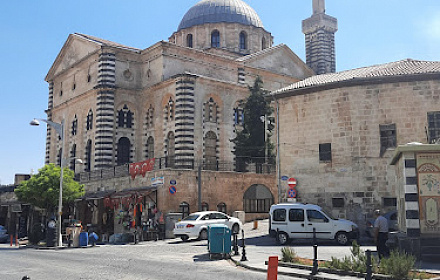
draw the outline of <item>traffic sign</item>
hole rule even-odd
[[[288,197],[291,198],[296,198],[297,194],[296,190],[292,188],[288,190]]]
[[[287,184],[288,182],[289,187],[292,188],[296,187],[297,183],[296,179],[294,178],[289,178]]]
[[[172,185],[176,185],[177,184],[176,180],[172,179],[171,181],[170,179],[170,184]]]
[[[169,189],[170,194],[175,194],[177,191],[176,187],[174,186],[170,186]]]
[[[281,180],[286,181],[287,181],[289,177],[287,176],[283,176],[282,175]]]

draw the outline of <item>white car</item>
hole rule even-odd
[[[206,240],[208,237],[208,226],[214,224],[222,224],[228,226],[228,228],[232,230],[233,233],[239,233],[240,229],[242,228],[242,224],[239,219],[229,216],[221,212],[213,211],[205,211],[193,213],[188,216],[181,221],[176,223],[173,232],[176,237],[180,237],[184,242],[190,238],[197,238],[201,240]]]

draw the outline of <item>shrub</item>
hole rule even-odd
[[[355,241],[353,241],[351,251],[351,256],[346,256],[342,259],[338,259],[333,257],[328,263],[329,268],[331,268],[346,271],[358,272],[365,273],[367,266],[367,259],[366,255],[364,251],[360,249],[360,245]],[[373,269],[376,267],[374,258],[372,258],[372,263]]]
[[[391,253],[389,258],[383,258],[380,263],[380,267],[379,269],[381,273],[389,275],[396,279],[410,279],[409,275],[414,266],[416,260],[414,256],[394,250]]]
[[[282,261],[285,262],[294,262],[297,258],[296,252],[291,248],[289,247],[285,247],[281,249],[282,255]]]

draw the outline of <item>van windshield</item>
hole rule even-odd
[[[334,220],[338,220],[338,218],[333,217],[330,213],[330,212],[323,209],[320,210],[331,219]]]

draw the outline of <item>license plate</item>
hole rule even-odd
[[[185,227],[183,226],[185,225],[177,225],[176,229],[177,228],[180,229]]]

